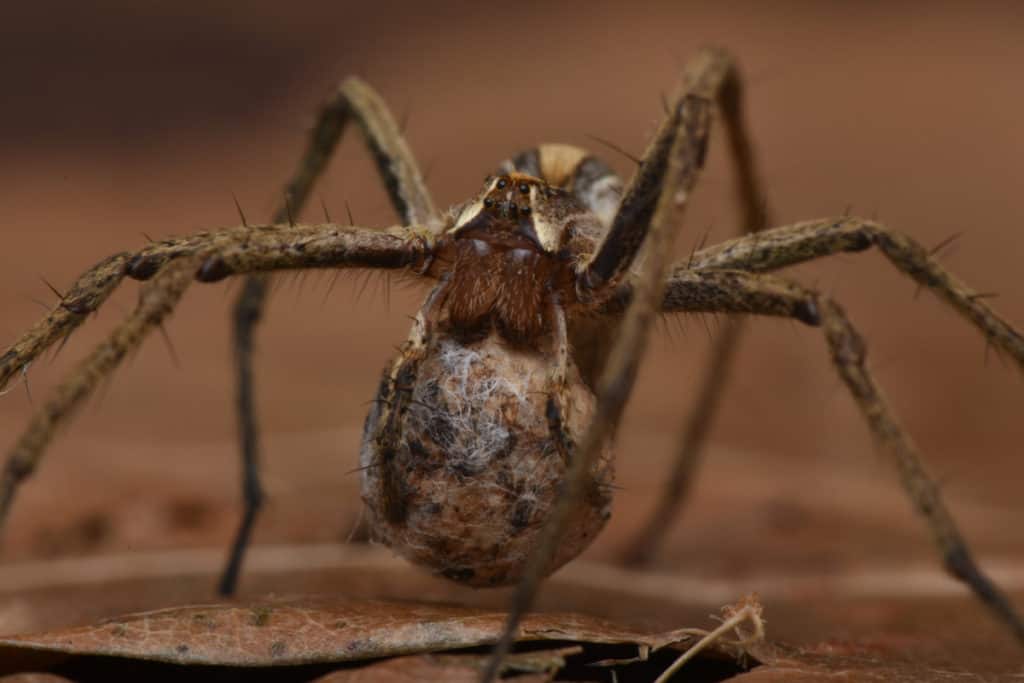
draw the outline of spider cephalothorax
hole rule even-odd
[[[445,232],[436,248],[431,274],[443,281],[435,315],[451,333],[466,337],[488,333],[493,328],[509,343],[524,346],[536,346],[542,337],[552,331],[552,306],[570,304],[575,298],[576,267],[583,255],[593,252],[595,238],[603,228],[569,191],[549,185],[542,179],[518,173],[491,178],[480,197],[457,210],[453,227]]]

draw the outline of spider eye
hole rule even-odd
[[[494,200],[489,198],[485,198],[483,202],[484,207],[488,208],[492,208],[494,204]]]
[[[498,180],[497,185],[496,184],[497,189],[504,189],[508,184],[508,183],[507,179],[503,178],[502,178]]]
[[[518,189],[520,193],[525,195],[529,193],[529,186],[525,183],[521,183],[518,187]]]
[[[529,214],[531,211],[531,207],[529,206],[523,206],[519,211],[523,214]]]

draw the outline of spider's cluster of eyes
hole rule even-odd
[[[483,206],[487,209],[498,208],[504,208],[511,215],[515,215],[518,213],[529,214],[531,210],[528,201],[521,206],[510,199],[503,205],[490,197],[486,197],[483,202]],[[502,190],[508,188],[509,180],[505,178],[499,178],[495,185],[495,189]],[[520,183],[517,189],[522,196],[528,197],[530,190],[529,184],[524,183]]]

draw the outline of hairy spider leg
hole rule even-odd
[[[583,297],[598,295],[629,269],[641,245],[647,243],[647,267],[633,282],[640,293],[629,307],[596,388],[597,411],[566,472],[563,489],[515,591],[506,625],[480,680],[487,682],[494,681],[515,637],[521,618],[532,606],[541,578],[546,575],[570,516],[585,491],[591,464],[617,423],[633,383],[652,320],[660,302],[665,270],[675,227],[702,168],[710,123],[709,100],[685,91],[648,147],[607,234],[594,256],[578,270],[577,289]],[[708,71],[715,60],[703,52],[698,60]]]
[[[647,519],[622,555],[628,565],[638,566],[650,564],[657,555],[693,487],[702,453],[743,335],[744,319],[733,317],[727,319],[715,339],[708,363],[695,394],[695,399],[677,441],[671,469],[658,500]],[[736,199],[741,211],[739,230],[741,234],[761,230],[770,224],[770,212],[766,194],[757,171],[754,152],[744,114],[743,85],[737,67],[727,56],[719,51],[710,74],[702,79],[700,73],[685,73],[683,88],[704,88],[703,96],[715,100],[722,121],[734,176]]]
[[[897,420],[866,364],[866,344],[840,305],[820,293],[772,276],[732,270],[689,270],[682,264],[668,282],[662,310],[666,312],[743,313],[762,315],[787,315],[822,328],[833,364],[868,425],[876,446],[895,466],[901,483],[916,510],[928,525],[948,571],[968,586],[997,617],[1008,625],[1017,639],[1024,643],[1024,622],[1007,597],[979,568],[953,518],[943,502],[939,488],[924,466],[916,445]],[[1023,365],[1019,344],[1021,336],[1012,329],[987,324],[994,320],[1005,325],[989,311],[962,310],[978,303],[970,298],[970,291],[938,267],[922,247],[903,237],[904,255],[911,254],[920,270],[912,268],[901,269],[951,302],[958,301],[962,306],[955,306],[969,318],[986,321],[976,323],[983,333]],[[783,236],[788,229],[813,239],[802,224],[770,231],[784,244]],[[895,242],[898,234],[875,224],[875,234],[883,234]]]
[[[847,252],[859,252],[876,246],[898,270],[945,301],[980,331],[988,343],[1009,354],[1024,369],[1024,336],[1000,317],[986,304],[984,294],[973,290],[946,271],[929,251],[909,237],[875,221],[849,216],[801,222],[724,242],[697,252],[689,262],[678,264],[673,271],[679,273],[689,270],[739,269],[751,272],[767,272],[830,255]]]
[[[273,215],[273,223],[292,223],[307,201],[310,191],[329,160],[349,121],[355,120],[373,156],[392,203],[406,225],[428,225],[436,218],[436,211],[417,163],[385,103],[371,87],[359,79],[351,78],[342,82],[335,96],[323,107],[297,171],[285,188],[283,205]],[[255,519],[264,497],[259,475],[259,437],[254,400],[252,363],[254,330],[262,315],[267,292],[266,276],[249,276],[246,280],[233,310],[236,386],[236,404],[242,465],[243,516],[219,584],[219,592],[226,596],[235,593],[242,562]]]
[[[78,278],[75,285],[48,316],[20,339],[0,358],[2,363],[20,363],[19,349],[36,349],[36,354],[47,348],[38,339],[58,340],[67,333],[69,317],[60,310],[85,305],[99,305],[125,276],[146,280],[135,309],[58,385],[36,411],[32,419],[9,452],[0,477],[0,525],[1,529],[19,485],[35,471],[55,432],[93,392],[99,383],[171,313],[192,280],[215,281],[232,274],[261,273],[285,269],[369,267],[418,270],[428,258],[429,244],[423,236],[424,228],[395,228],[385,231],[327,225],[311,226],[287,225],[234,228],[154,243],[134,254],[121,254],[105,259]]]

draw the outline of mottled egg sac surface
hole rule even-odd
[[[540,202],[553,201],[585,215],[569,194],[551,193],[540,179],[512,174],[492,181],[478,200],[457,212],[439,247],[436,273],[439,283],[419,313],[411,337],[385,373],[366,423],[361,453],[363,495],[371,537],[407,559],[445,577],[474,586],[497,586],[517,582],[560,493],[566,469],[594,414],[596,400],[573,358],[560,317],[566,314],[563,303],[579,254],[571,226],[554,235],[550,224],[536,224],[533,217],[552,208]],[[567,532],[548,568],[553,571],[575,557],[591,543],[610,516],[614,472],[611,446],[606,444],[592,466],[585,496],[573,510]]]

